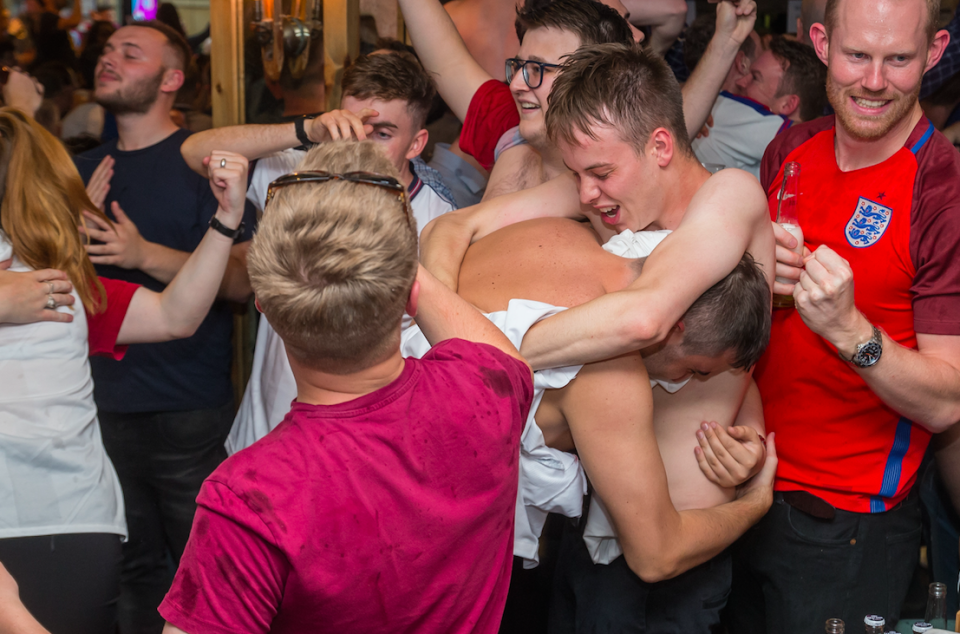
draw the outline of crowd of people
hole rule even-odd
[[[687,25],[687,4],[676,0],[398,0],[411,44],[379,39],[342,72],[339,108],[325,111],[322,56],[311,54],[305,70],[245,80],[254,123],[210,129],[200,104],[206,59],[176,21],[92,22],[78,54],[69,36],[82,11],[28,0],[22,23],[31,43],[3,47],[0,170],[0,633],[511,632],[820,633],[835,618],[857,632],[868,615],[892,628],[901,616],[923,542],[934,577],[955,589],[960,565],[956,423],[960,416],[960,154],[951,143],[960,113],[960,18],[941,31],[940,0],[804,0],[795,36],[758,33],[755,0],[723,0]],[[252,372],[234,403],[233,313],[253,298],[259,317]],[[458,119],[455,138],[431,139],[432,126],[442,117]],[[790,232],[777,220],[786,205],[797,213]],[[84,138],[67,134],[73,116]]]

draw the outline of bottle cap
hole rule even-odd
[[[928,623],[924,622],[918,622],[913,625],[912,630],[915,633],[920,633],[927,632],[932,630],[932,625]]]
[[[876,627],[881,627],[885,625],[885,618],[881,616],[877,615],[869,615],[864,618],[864,622],[867,626]]]

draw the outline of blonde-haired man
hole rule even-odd
[[[282,424],[254,446],[231,457],[203,485],[193,532],[173,587],[161,607],[168,632],[312,632],[321,622],[326,631],[399,632],[496,632],[505,603],[512,559],[512,526],[518,478],[519,437],[532,399],[531,372],[503,334],[487,319],[424,272],[418,277],[416,233],[403,190],[390,163],[372,142],[327,144],[311,151],[298,174],[277,179],[272,188],[273,196],[250,251],[249,268],[259,306],[284,340],[297,385],[297,398]],[[418,320],[435,347],[420,360],[400,357],[401,314],[415,312],[419,300],[430,307]]]

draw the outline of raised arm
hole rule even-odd
[[[198,248],[188,258],[178,273],[161,294],[139,288],[134,295],[119,332],[117,343],[121,344],[163,341],[191,336],[206,316],[216,296],[234,245],[232,239],[211,228],[206,233]],[[227,228],[236,229],[242,221],[245,203],[247,161],[242,156],[224,152],[214,152],[210,164],[209,173],[211,186],[219,204],[215,217]],[[225,167],[220,167],[221,159],[226,159]]]
[[[454,113],[462,122],[465,118],[471,101],[478,88],[492,78],[471,55],[459,34],[454,23],[438,0],[398,0],[402,11],[405,25],[408,30],[415,49],[426,71],[433,77],[439,93]]]
[[[460,267],[465,253],[470,244],[499,229],[514,223],[541,217],[582,217],[576,182],[571,174],[563,175],[536,187],[504,195],[468,208],[445,214],[431,221],[421,233],[420,258],[423,265],[447,287],[456,290]]]
[[[504,333],[473,306],[441,283],[421,265],[418,271],[419,295],[415,318],[425,336],[432,346],[447,339],[457,338],[490,345],[526,364],[526,362]]]
[[[740,47],[753,30],[756,18],[756,4],[754,0],[743,0],[736,6],[729,0],[723,0],[717,4],[717,18],[716,31],[699,62],[682,88],[684,116],[689,136],[692,140],[701,130],[711,110]]]
[[[745,252],[750,252],[763,268],[772,284],[774,261],[774,240],[765,197],[756,179],[745,171],[729,169],[712,176],[694,196],[679,227],[660,244],[646,260],[641,275],[625,290],[608,294],[538,323],[525,336],[521,351],[535,370],[598,361],[643,348],[661,341],[700,295],[732,271]]]
[[[771,443],[769,456],[763,470],[739,499],[710,509],[678,512],[671,501],[666,475],[652,424],[653,409],[647,374],[638,353],[585,366],[562,396],[560,407],[571,431],[579,456],[596,492],[609,511],[628,565],[643,580],[652,583],[673,577],[719,554],[765,514],[772,502],[772,491],[776,460]]]
[[[624,0],[623,4],[628,11],[628,20],[634,25],[651,27],[651,33],[647,42],[652,50],[658,55],[664,55],[683,30],[687,13],[687,6],[685,0]]]

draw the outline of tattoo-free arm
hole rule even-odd
[[[627,563],[638,576],[651,583],[671,578],[717,555],[764,515],[772,502],[773,475],[776,465],[775,454],[757,478],[758,482],[738,500],[710,509],[678,512],[671,501],[666,475],[652,423],[653,410],[648,378],[637,353],[584,367],[565,391],[560,406],[569,426],[581,460],[598,496],[602,499],[613,520]]]
[[[398,0],[402,11],[405,25],[408,30],[415,49],[424,67],[434,80],[439,93],[454,113],[461,121],[465,119],[471,100],[480,86],[492,78],[471,55],[459,34],[454,23],[438,0]]]
[[[643,348],[661,341],[700,295],[733,270],[749,247],[759,242],[770,248],[767,256],[751,251],[759,263],[772,262],[774,246],[765,197],[755,178],[746,172],[730,169],[710,177],[693,198],[679,227],[660,244],[646,260],[641,275],[627,289],[605,295],[538,323],[525,335],[521,351],[535,370],[598,361]],[[772,270],[767,277],[772,281]]]
[[[302,143],[297,138],[294,122],[281,124],[248,124],[215,128],[190,135],[181,146],[181,154],[189,166],[196,172],[206,177],[208,172],[203,160],[215,150],[234,152],[243,156],[249,160],[253,160],[288,149],[296,147]]]
[[[576,183],[572,175],[567,174],[530,189],[504,195],[468,208],[445,214],[435,219],[424,228],[421,235],[420,258],[422,264],[447,287],[456,291],[461,263],[469,245],[494,231],[514,223],[541,217],[582,217]]]

